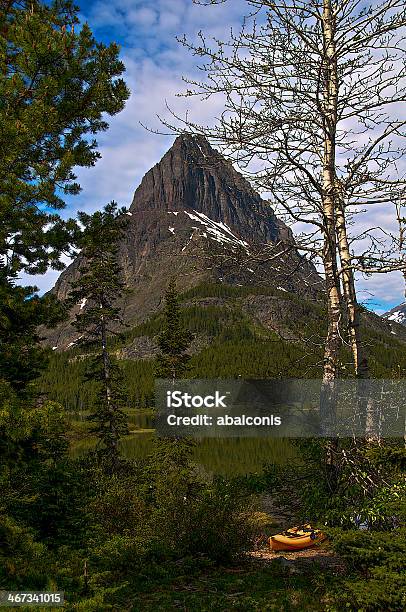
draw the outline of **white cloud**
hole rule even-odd
[[[146,7],[143,7],[138,10],[130,10],[126,15],[126,22],[132,24],[139,26],[150,26],[154,25],[157,21],[158,17],[158,13],[154,10]]]
[[[168,11],[165,11],[160,14],[159,20],[159,24],[161,28],[171,30],[178,27],[180,25],[182,16],[180,13],[176,13]]]
[[[359,299],[368,307],[374,310],[382,308],[384,312],[404,301],[404,283],[402,275],[399,271],[387,274],[377,274],[369,278],[359,278],[358,283]]]
[[[122,42],[122,57],[127,69],[125,77],[132,94],[124,111],[110,120],[110,129],[98,137],[102,159],[92,169],[81,169],[77,172],[83,190],[79,197],[69,199],[65,217],[75,215],[77,210],[94,211],[113,199],[121,205],[130,205],[134,191],[146,171],[159,160],[172,143],[174,137],[153,135],[141,126],[140,122],[157,129],[163,129],[156,115],[168,116],[165,100],[181,115],[189,108],[191,117],[203,124],[212,124],[221,111],[222,103],[220,98],[203,102],[198,98],[180,98],[175,95],[185,89],[181,76],[201,77],[196,68],[197,59],[175,41],[175,35],[186,35],[194,41],[201,29],[208,37],[228,38],[231,26],[237,31],[247,7],[246,0],[232,0],[220,6],[201,7],[188,0],[157,0],[153,3],[146,0],[97,0],[88,7],[83,3],[84,18],[88,20],[97,37],[107,32],[112,41],[120,36]],[[367,291],[374,294],[374,299],[386,305],[393,305],[403,300],[403,285],[400,273],[360,280],[361,299],[368,299]],[[392,212],[383,206],[374,208],[367,225],[379,225],[390,231],[395,229]],[[54,284],[58,274],[52,271],[41,277],[23,277],[21,282],[36,283],[43,292]],[[361,229],[364,223],[359,215],[356,228]]]
[[[46,275],[30,275],[23,273],[19,274],[18,279],[18,283],[22,285],[29,286],[34,286],[38,288],[39,294],[43,294],[53,287],[59,276],[61,272],[53,270],[49,270]],[[69,266],[70,260],[67,256],[62,256],[61,259],[65,264]]]

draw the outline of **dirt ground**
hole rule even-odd
[[[301,573],[306,571],[311,565],[316,564],[323,569],[329,569],[338,574],[344,573],[345,566],[342,560],[332,551],[328,547],[328,543],[322,544],[324,545],[298,551],[273,551],[265,547],[248,553],[249,557],[261,563],[265,563],[278,562],[292,573]]]

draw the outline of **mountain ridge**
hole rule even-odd
[[[119,247],[119,261],[125,283],[130,292],[117,304],[122,308],[124,320],[129,324],[137,324],[159,309],[170,276],[175,278],[181,292],[206,281],[242,285],[266,285],[310,299],[321,299],[323,284],[312,263],[297,253],[292,232],[275,214],[269,202],[262,199],[245,179],[202,137],[184,135],[178,137],[159,162],[148,171],[135,191],[133,200],[128,212],[128,226]],[[64,350],[74,345],[79,336],[70,323],[83,306],[78,304],[70,313],[68,319],[54,330],[43,331],[45,343],[56,350]],[[78,277],[83,258],[81,255],[62,272],[52,291],[61,300],[67,299],[71,285]]]
[[[397,323],[401,325],[406,326],[406,302],[403,302],[382,315],[386,320]]]

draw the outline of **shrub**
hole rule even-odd
[[[37,590],[44,590],[49,581],[47,574],[49,559],[45,546],[35,541],[30,530],[21,526],[9,516],[0,515],[0,586],[6,589],[18,589],[22,587],[25,589],[31,588]]]
[[[183,555],[203,555],[217,563],[228,563],[250,547],[254,536],[255,530],[248,520],[250,509],[246,496],[231,482],[217,476],[211,484],[201,485],[199,489],[191,494],[182,495],[181,490],[172,489],[172,494],[167,496],[154,515],[154,525],[157,532],[161,529],[162,534],[166,541]]]
[[[356,610],[375,611],[385,610],[392,611],[404,610],[406,605],[406,577],[404,571],[404,561],[406,557],[406,528],[401,528],[390,531],[381,532],[343,531],[337,531],[333,533],[333,547],[347,563],[349,567],[358,573],[352,578],[344,581],[344,589],[338,599],[341,606]]]

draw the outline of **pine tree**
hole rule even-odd
[[[169,379],[173,382],[177,379],[185,378],[190,369],[190,357],[187,352],[194,335],[184,327],[175,280],[171,279],[165,294],[164,320],[163,328],[158,338],[158,344],[160,351],[156,359],[154,374],[156,378]],[[154,440],[153,455],[153,461],[158,468],[164,464],[168,472],[174,469],[185,473],[185,467],[190,459],[194,444],[189,438],[178,438],[168,439],[159,437]]]
[[[3,280],[0,285],[0,380],[6,381],[18,395],[26,397],[33,394],[35,389],[32,383],[39,375],[47,362],[44,352],[39,343],[40,339],[37,329],[39,325],[51,325],[59,320],[64,315],[64,308],[51,294],[40,298],[32,293],[33,288],[16,286],[12,281]]]
[[[22,567],[20,560],[14,556],[14,548],[22,550],[24,569],[19,575],[16,587],[28,576],[28,583],[40,589],[43,585],[43,560],[48,556],[44,545],[34,541],[35,535],[55,541],[64,532],[64,540],[72,543],[82,519],[76,515],[78,486],[77,471],[67,455],[66,424],[62,407],[52,402],[27,402],[28,393],[44,362],[44,353],[39,342],[38,325],[54,323],[62,314],[56,300],[49,296],[38,298],[35,287],[17,287],[18,273],[45,273],[49,267],[59,270],[63,268],[60,258],[75,242],[78,229],[74,220],[63,221],[57,212],[64,207],[64,196],[81,191],[74,173],[74,167],[92,167],[100,156],[97,150],[96,133],[107,130],[106,118],[120,111],[130,93],[120,76],[125,68],[118,58],[117,44],[106,46],[96,41],[87,25],[80,26],[78,11],[70,0],[0,0],[0,487],[2,494],[0,530],[7,547],[2,547],[1,566],[12,568],[1,577],[14,584],[15,567]],[[21,539],[23,546],[13,546],[15,539]]]
[[[92,167],[100,156],[94,135],[107,129],[106,115],[113,115],[121,111],[130,93],[120,76],[125,69],[118,57],[119,50],[116,44],[105,46],[95,40],[87,24],[79,27],[78,9],[68,0],[45,2],[37,0],[0,0],[0,227],[0,252],[9,275],[23,269],[35,273],[45,272],[49,264],[60,270],[59,256],[71,237],[74,225],[65,223],[53,212],[64,207],[63,194],[77,194],[80,189],[73,171],[75,166]]]
[[[98,393],[93,412],[88,419],[96,423],[93,431],[98,436],[100,453],[114,466],[119,458],[119,438],[128,433],[127,419],[123,410],[124,402],[121,371],[108,349],[108,337],[121,324],[120,309],[113,305],[125,290],[118,261],[118,243],[123,234],[126,223],[124,214],[126,209],[118,210],[116,203],[112,202],[102,210],[93,214],[79,213],[78,217],[83,227],[80,277],[72,286],[69,301],[72,305],[80,302],[83,306],[74,323],[75,327],[81,334],[81,343],[95,343],[97,352],[87,377],[98,382]]]
[[[106,46],[96,41],[87,25],[79,26],[78,10],[70,0],[45,1],[33,0],[0,0],[0,377],[9,382],[16,390],[23,391],[35,375],[44,359],[35,329],[42,323],[55,323],[55,300],[36,298],[36,287],[16,288],[17,277],[20,272],[45,273],[48,268],[63,269],[60,257],[75,241],[77,226],[73,220],[63,221],[57,212],[64,207],[63,195],[78,193],[80,189],[73,171],[75,167],[92,167],[99,157],[95,135],[107,129],[106,116],[119,113],[130,93],[121,77],[124,67],[118,56],[119,50],[116,44]]]
[[[187,350],[193,338],[191,332],[185,330],[182,321],[178,295],[175,282],[171,280],[165,295],[164,324],[163,329],[158,338],[158,343],[160,350],[156,360],[155,375],[158,378],[163,378],[175,380],[184,377],[190,368],[190,357],[187,352]]]

